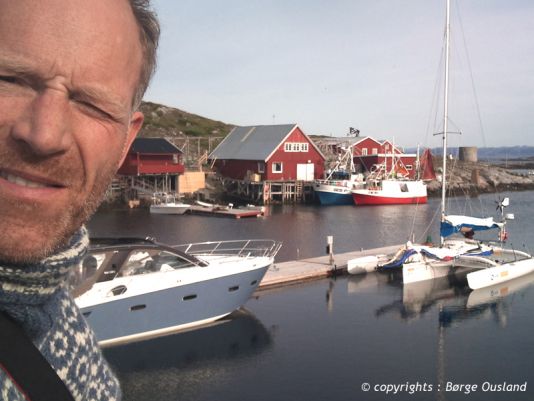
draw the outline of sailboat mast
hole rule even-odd
[[[450,0],[447,0],[446,5],[446,29],[445,66],[444,100],[443,132],[443,154],[442,177],[442,189],[441,212],[442,220],[444,219],[445,213],[446,191],[446,177],[447,155],[447,141],[448,119],[448,101],[449,79],[449,58],[450,50],[449,52],[450,42]],[[441,246],[443,243],[445,238],[441,237]]]

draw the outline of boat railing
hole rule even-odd
[[[197,256],[206,255],[235,256],[258,257],[274,257],[282,246],[282,242],[271,240],[253,239],[255,240],[243,240],[215,241],[175,245],[172,247],[191,255]]]

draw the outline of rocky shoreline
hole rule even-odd
[[[534,189],[534,176],[522,174],[503,167],[486,163],[460,161],[455,159],[448,162],[447,186],[448,190],[451,195],[475,195],[481,193],[490,193],[506,191],[515,191],[530,190]],[[441,168],[436,168],[436,173],[439,179],[431,181],[427,184],[427,188],[429,196],[439,196],[441,193]],[[434,162],[434,166],[441,166],[442,162],[440,158],[435,158]]]

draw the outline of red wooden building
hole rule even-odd
[[[405,154],[402,149],[396,146],[390,140],[379,141],[371,137],[362,137],[354,143],[354,162],[361,172],[368,172],[375,168],[374,166],[384,166],[386,171],[395,171],[411,178],[415,178],[417,154]]]
[[[312,181],[323,176],[325,157],[309,137],[296,125],[270,125],[239,127],[234,128],[209,156],[217,172],[222,176],[239,180],[252,179],[256,181]]]
[[[169,141],[163,138],[136,138],[130,148],[125,160],[119,169],[118,173],[122,175],[164,174],[181,174],[185,171],[182,162],[182,151]]]
[[[118,171],[118,175],[124,178],[129,178],[130,187],[139,191],[143,191],[149,194],[155,192],[178,192],[178,176],[184,173],[185,168],[182,162],[182,151],[169,141],[163,138],[136,138],[131,146],[125,159]]]

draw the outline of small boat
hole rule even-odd
[[[423,204],[427,202],[427,191],[426,184],[420,180],[375,179],[367,179],[366,187],[361,189],[355,189],[351,191],[354,203],[357,205],[382,205],[405,204]]]
[[[366,179],[365,187],[353,189],[351,192],[354,204],[358,206],[363,205],[384,205],[407,204],[423,204],[427,202],[427,188],[425,182],[420,179],[408,179],[408,171],[400,159],[395,159],[395,152],[392,155],[392,165],[390,169],[387,168],[386,162],[374,166]],[[429,168],[433,170],[431,165]],[[419,172],[419,166],[417,170]]]
[[[353,145],[349,145],[345,152],[337,162],[335,166],[325,179],[315,180],[313,185],[314,191],[321,205],[349,205],[353,204],[352,194],[351,191],[357,188],[363,188],[364,184],[364,179],[362,174],[355,173],[353,157]]]
[[[195,201],[196,205],[197,205],[203,208],[208,209],[211,211],[225,211],[233,209],[234,206],[233,203],[229,203],[225,205],[214,204],[197,200],[198,201]]]
[[[131,239],[92,239],[90,250],[71,277],[71,283],[76,303],[94,331],[100,344],[107,345],[128,342],[166,334],[211,322],[227,315],[241,307],[256,289],[281,246],[280,242],[264,240],[225,241],[169,246],[147,239]]]
[[[153,202],[150,208],[150,213],[159,214],[176,214],[180,215],[185,213],[191,209],[191,205],[179,202],[176,201],[175,195],[167,194],[154,194],[153,198]]]

